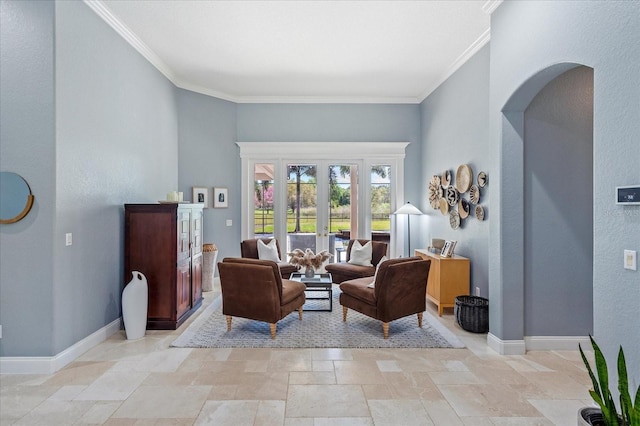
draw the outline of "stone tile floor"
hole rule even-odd
[[[144,339],[127,341],[124,332],[119,332],[53,375],[0,375],[0,425],[270,425],[300,426],[349,425],[475,425],[575,425],[578,408],[593,404],[588,394],[589,380],[577,351],[548,351],[530,352],[523,356],[500,356],[487,347],[486,336],[466,332],[457,326],[449,310],[440,321],[468,346],[464,349],[197,349],[169,348],[170,343],[193,321],[195,315],[177,331],[148,331]],[[205,293],[205,306],[220,293],[215,287],[213,292]],[[437,317],[437,310],[429,303],[428,311]]]

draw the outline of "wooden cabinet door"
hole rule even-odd
[[[194,209],[191,214],[191,239],[192,247],[191,256],[194,257],[202,253],[203,225],[203,214],[202,210]]]
[[[192,296],[191,305],[193,306],[197,305],[200,301],[202,297],[202,273],[203,259],[202,255],[198,255],[192,259],[192,273],[191,277],[192,281]]]
[[[176,295],[177,301],[176,305],[177,311],[176,319],[178,319],[191,308],[191,300],[190,269],[190,265],[188,261],[178,264],[177,271]]]
[[[440,296],[441,288],[440,289],[441,282],[440,280],[441,264],[440,260],[435,258],[430,258],[431,262],[430,269],[427,282],[427,294],[437,300],[440,300]]]
[[[191,225],[190,216],[190,210],[186,210],[178,209],[177,232],[177,262],[180,263],[187,260],[190,256],[190,231]]]

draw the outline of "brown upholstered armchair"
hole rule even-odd
[[[273,261],[239,258],[226,258],[218,264],[222,295],[222,310],[227,319],[227,330],[230,330],[233,316],[251,319],[266,322],[270,324],[271,339],[275,339],[277,322],[295,310],[299,311],[299,319],[302,320],[302,307],[305,302],[305,284],[281,278],[280,272],[277,264]]]
[[[339,300],[343,308],[343,321],[346,321],[348,309],[352,309],[372,318],[382,321],[384,339],[387,339],[389,334],[389,322],[413,314],[417,314],[419,327],[422,327],[423,313],[426,309],[426,289],[431,260],[424,260],[418,257],[411,257],[387,260],[383,262],[376,273],[374,288],[369,287],[372,281],[371,277],[361,278],[343,282],[340,286],[341,293]]]
[[[241,242],[241,257],[255,259],[259,259],[258,250],[258,239],[249,239]],[[281,273],[282,278],[289,278],[292,272],[297,272],[297,267],[289,263],[282,257],[282,253],[278,242],[276,239],[276,244],[279,257],[282,261],[277,262]],[[259,238],[266,244],[270,243],[273,238]]]
[[[325,270],[332,274],[333,282],[339,284],[347,280],[365,277],[372,277],[375,273],[376,267],[380,261],[387,253],[387,243],[378,241],[371,241],[372,247],[372,257],[371,262],[373,266],[366,266],[356,265],[348,263],[351,258],[351,250],[355,240],[350,240],[346,250],[346,262],[338,263],[332,263],[325,266]],[[363,245],[370,241],[369,240],[363,239],[359,239],[360,244]]]

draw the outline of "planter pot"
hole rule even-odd
[[[141,273],[137,271],[132,271],[132,280],[125,286],[122,296],[122,304],[123,318],[127,339],[132,340],[138,339],[144,337],[147,323],[148,295],[148,286],[146,277]]]
[[[203,259],[202,282],[202,290],[206,292],[212,291],[213,289],[214,276],[217,257],[218,255],[218,250],[209,250],[205,247],[203,251]]]
[[[578,412],[578,419],[577,426],[605,426],[604,418],[603,417],[602,412],[599,408],[591,407],[582,407]]]

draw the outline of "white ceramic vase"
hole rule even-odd
[[[132,279],[124,288],[122,296],[122,304],[123,318],[127,339],[132,340],[138,339],[144,337],[146,329],[148,302],[148,285],[146,277],[141,273],[137,271],[132,271]]]

